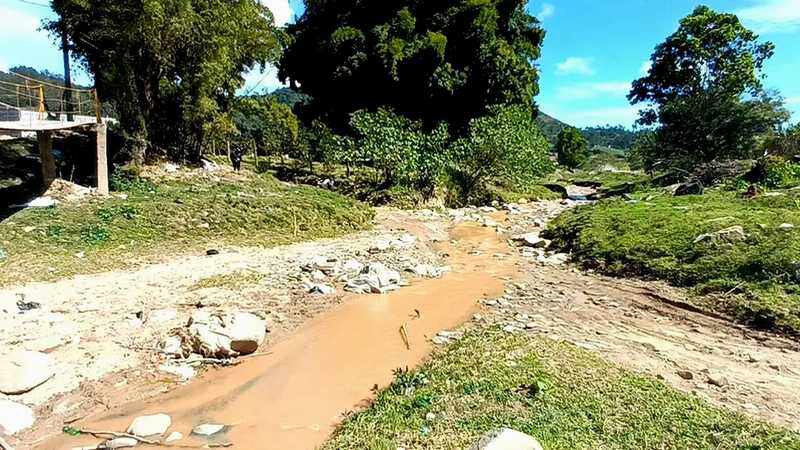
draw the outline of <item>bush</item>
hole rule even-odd
[[[751,182],[757,183],[770,188],[785,188],[800,185],[800,165],[788,161],[779,157],[772,156],[760,159],[752,170],[748,174],[745,178]]]
[[[578,129],[571,127],[567,127],[560,132],[557,138],[556,149],[559,164],[569,167],[571,169],[577,168],[587,160],[589,155],[588,146],[588,142]]]
[[[509,182],[512,186],[521,187],[533,184],[537,178],[553,170],[553,165],[548,156],[548,143],[537,127],[528,109],[523,107],[496,107],[491,109],[490,114],[470,121],[468,133],[452,145],[448,165],[448,176],[450,187],[456,189],[454,200],[460,203],[468,203],[476,199],[479,193],[487,190],[489,181],[498,180]]]
[[[358,111],[352,115],[351,125],[356,134],[355,144],[358,152],[369,164],[379,172],[382,184],[386,187],[396,185],[415,187],[426,195],[431,194],[442,171],[449,135],[446,125],[441,124],[429,132],[423,130],[421,124],[398,115],[390,110],[381,108],[375,112]]]

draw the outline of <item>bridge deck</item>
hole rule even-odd
[[[0,121],[0,130],[15,131],[26,131],[30,132],[39,131],[52,131],[72,129],[77,128],[97,125],[96,120],[80,120],[71,122],[63,121],[35,120],[31,121],[27,120],[19,121]]]

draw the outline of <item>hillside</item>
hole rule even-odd
[[[547,140],[551,145],[555,144],[558,135],[562,130],[570,125],[567,124],[541,111],[539,111],[536,121],[538,126],[545,136]]]

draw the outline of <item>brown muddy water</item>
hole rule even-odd
[[[349,295],[342,304],[313,319],[292,335],[268,349],[272,354],[247,360],[238,366],[209,372],[192,383],[149,401],[129,404],[73,425],[79,428],[124,431],[135,416],[159,413],[169,414],[174,422],[169,431],[178,431],[188,437],[175,443],[175,447],[209,443],[189,437],[192,427],[204,423],[230,424],[226,432],[211,442],[232,444],[235,449],[313,449],[324,443],[347,412],[367,406],[373,397],[375,387],[384,388],[392,381],[394,369],[418,366],[433,347],[429,340],[439,331],[454,328],[468,320],[477,309],[480,298],[501,295],[504,289],[503,278],[515,272],[514,257],[496,258],[492,254],[510,251],[492,229],[466,224],[452,229],[450,242],[441,246],[440,250],[449,253],[453,271],[440,279],[418,281],[387,295]],[[66,449],[97,444],[99,440],[88,436],[77,438],[64,435],[36,447],[42,449]],[[399,330],[405,323],[410,348],[407,348]]]

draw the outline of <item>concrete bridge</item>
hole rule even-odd
[[[96,132],[96,144],[97,189],[100,194],[107,195],[109,191],[109,181],[107,151],[107,125],[112,119],[102,117],[100,104],[95,89],[68,89],[61,86],[26,79],[24,84],[0,82],[4,99],[16,99],[16,105],[0,101],[0,134],[25,135],[36,134],[42,163],[42,176],[46,187],[56,178],[56,168],[52,150],[52,142],[53,134],[62,131],[77,129]],[[45,97],[45,88],[60,95],[49,98]],[[77,101],[65,101],[64,98],[73,98],[77,96]],[[84,96],[88,97],[90,101],[83,101]],[[91,105],[84,108],[85,103]],[[63,95],[69,91],[69,96]],[[58,106],[53,109],[50,105]]]

